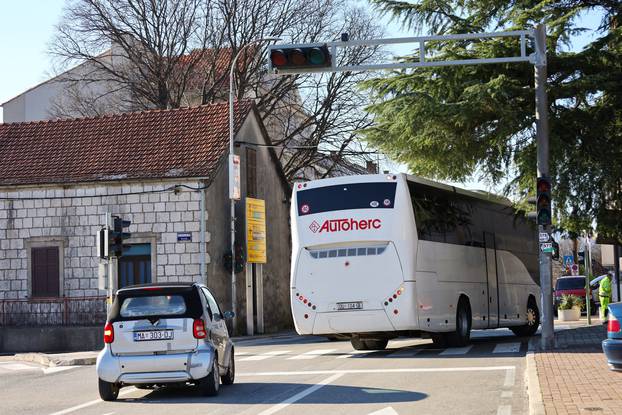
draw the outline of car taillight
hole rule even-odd
[[[608,326],[608,332],[611,333],[616,333],[620,332],[620,322],[610,313],[609,317]]]
[[[206,337],[207,335],[205,327],[203,320],[199,319],[195,319],[193,325],[193,333],[194,337],[198,339],[202,339]]]
[[[114,340],[114,329],[112,323],[108,322],[105,326],[104,331],[104,343],[109,344],[113,342]]]

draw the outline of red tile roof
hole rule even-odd
[[[183,177],[210,177],[222,158],[228,151],[228,103],[220,103],[190,108],[167,110],[157,110],[89,118],[21,123],[0,124],[0,185],[63,183],[148,178]],[[242,101],[235,104],[235,132],[239,129],[253,107],[252,101]]]

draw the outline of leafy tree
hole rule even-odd
[[[529,29],[541,21],[547,24],[548,94],[550,124],[551,172],[556,218],[559,226],[576,231],[587,229],[598,219],[599,232],[622,239],[622,114],[622,4],[617,0],[518,1],[490,0],[419,0],[411,2],[392,0],[371,0],[376,7],[413,30],[442,34]],[[504,64],[422,68],[396,71],[363,83],[372,92],[374,101],[368,108],[375,118],[375,125],[365,131],[367,140],[410,168],[415,174],[447,180],[463,180],[476,173],[493,183],[509,178],[505,191],[521,201],[535,191],[536,162],[534,77],[532,64]],[[427,49],[426,59],[465,59],[477,57],[515,56],[519,50],[518,40],[495,40],[458,42],[436,42]],[[593,41],[580,51],[570,50],[572,37],[582,33],[592,35]],[[597,30],[581,28],[581,19],[587,12],[603,16]],[[418,60],[419,56],[415,53],[402,59]]]

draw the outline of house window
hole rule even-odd
[[[31,297],[60,297],[60,262],[59,253],[60,251],[58,246],[49,246],[47,247],[31,247],[31,282],[32,284]]]
[[[150,283],[152,282],[151,267],[151,244],[134,244],[123,250],[123,255],[120,259],[118,265],[119,269],[118,276],[118,288],[121,288],[132,285]]]
[[[257,173],[256,154],[256,150],[251,148],[246,147],[246,162],[247,166],[246,172],[247,194],[248,197],[257,197]]]

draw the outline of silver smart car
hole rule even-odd
[[[213,296],[206,286],[199,284],[174,283],[138,285],[120,289],[112,306],[104,331],[105,346],[98,356],[96,367],[99,380],[99,394],[104,401],[116,400],[121,387],[129,385],[145,388],[174,384],[195,384],[204,395],[213,396],[218,394],[220,381],[226,385],[233,384],[235,376],[234,346],[229,337],[225,320],[234,317],[232,312],[222,313]]]

